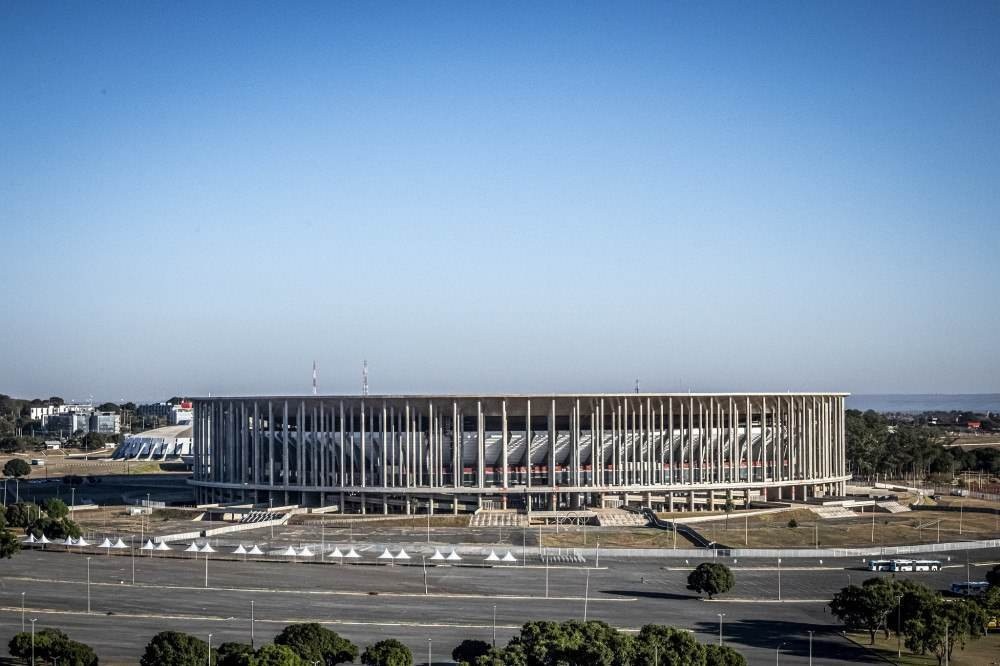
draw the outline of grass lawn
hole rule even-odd
[[[951,666],[988,666],[1000,664],[1000,633],[993,633],[988,636],[968,641],[964,650],[956,647],[952,655]],[[869,638],[867,634],[848,633],[852,640],[892,663],[900,664],[902,666],[937,666],[937,659],[933,654],[919,655],[909,653],[903,645],[901,658],[897,661],[897,638],[893,634],[888,640],[884,638],[884,634],[877,635],[875,646],[869,646]]]

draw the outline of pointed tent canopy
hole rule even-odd
[[[447,556],[446,560],[451,561],[459,561],[463,559],[457,554],[457,552],[453,549],[449,555]]]
[[[76,543],[76,542],[72,537],[68,536],[64,540],[63,545],[69,546],[77,544]]]
[[[40,543],[44,544],[51,543],[50,541],[43,533],[41,537],[38,541]]]
[[[109,538],[105,538],[99,546],[101,548],[110,548],[112,547],[112,543]]]
[[[306,546],[299,551],[299,556],[306,557],[313,557],[314,553]]]
[[[245,548],[242,544],[239,544],[237,548],[233,551],[233,554],[247,554],[247,550]]]
[[[25,542],[30,543],[35,543],[38,541],[35,537],[33,533],[29,533],[28,537],[25,540]]]
[[[167,544],[167,543],[163,541],[159,542],[156,548],[157,551],[170,551],[171,549]]]
[[[197,544],[198,543],[193,542],[182,552],[192,552],[196,553],[199,552],[199,548]]]
[[[288,546],[287,549],[281,552],[280,555],[285,556],[295,557],[297,554],[295,550],[292,546]]]
[[[217,552],[211,546],[208,542],[206,542],[199,552],[204,553],[212,553]]]
[[[259,555],[263,555],[263,552],[255,543],[247,554]]]
[[[362,557],[357,553],[353,547],[349,549],[349,551],[345,556],[346,558],[355,559]]]
[[[141,550],[153,550],[156,548],[151,539],[148,539],[145,544],[141,547]]]
[[[82,536],[76,541],[75,545],[82,547],[90,545],[89,543],[85,541],[85,540]]]
[[[129,547],[124,543],[124,542],[120,536],[112,546],[112,548],[117,549],[125,549]]]
[[[445,556],[439,551],[441,550],[436,548],[434,553],[429,560],[436,561],[444,560]]]
[[[507,562],[515,562],[517,561],[515,557],[509,549],[506,554],[503,556],[502,561]]]
[[[494,550],[491,549],[491,550],[489,554],[485,559],[487,561],[500,561],[500,559],[497,555]]]
[[[400,552],[394,557],[397,559],[407,560],[412,559],[410,555],[406,553],[405,549],[401,548]]]
[[[389,559],[389,560],[393,559],[393,556],[386,546],[383,552],[383,553],[379,555],[376,559]]]
[[[344,554],[340,551],[339,547],[335,547],[333,551],[327,555],[327,557],[342,558]]]

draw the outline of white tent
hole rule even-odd
[[[457,553],[454,549],[453,549],[446,559],[448,561],[461,561],[462,559]]]
[[[62,545],[71,546],[76,544],[76,541],[71,537],[69,536],[68,535]]]
[[[38,540],[34,537],[33,533],[29,533],[28,537],[25,540],[26,543],[36,543]]]
[[[386,546],[384,549],[383,553],[379,555],[376,559],[388,560],[392,560],[393,556]]]
[[[145,544],[141,547],[141,550],[146,550],[150,551],[155,549],[156,548],[151,539],[148,539]]]
[[[76,541],[75,545],[82,547],[90,545],[89,543],[85,541],[85,540],[82,536]]]
[[[362,557],[357,553],[353,547],[352,546],[349,551],[345,556],[346,558],[351,559],[357,559]]]
[[[327,557],[342,558],[343,558],[343,554],[340,550],[339,547],[335,547],[333,551],[327,555]]]
[[[401,548],[400,552],[395,556],[396,559],[407,560],[411,559],[410,555],[406,553],[405,549]]]
[[[199,548],[197,544],[198,543],[193,542],[182,552],[191,552],[195,553],[199,552]]]
[[[101,548],[106,548],[110,549],[112,547],[112,543],[109,538],[105,538],[99,546]]]
[[[51,543],[43,533],[38,542],[44,544]]]
[[[433,561],[438,561],[445,560],[445,556],[441,553],[439,549],[436,548],[434,554],[429,559]]]
[[[497,555],[494,550],[491,549],[490,553],[489,554],[485,559],[485,561],[493,562],[498,561],[500,561],[500,559]]]
[[[263,552],[255,543],[247,554],[259,555],[263,555]]]
[[[112,546],[112,548],[117,549],[126,549],[129,547],[124,542],[120,536]]]
[[[507,562],[515,562],[517,561],[515,557],[509,549],[506,554],[503,556],[502,561]]]
[[[170,551],[171,549],[167,544],[167,543],[163,541],[159,542],[155,550],[160,551]]]
[[[237,548],[233,551],[233,554],[238,554],[236,555],[243,554],[247,554],[247,550],[245,548],[242,544],[239,544]]]
[[[295,550],[292,546],[288,546],[288,548],[280,553],[280,555],[285,556],[295,557],[297,554]]]
[[[314,553],[306,546],[299,551],[299,556],[306,557],[313,557]]]
[[[204,553],[212,553],[217,552],[211,546],[208,542],[206,542],[203,547],[199,550],[199,552]]]

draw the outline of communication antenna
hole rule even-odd
[[[368,396],[369,392],[368,375],[368,367],[367,360],[363,360],[362,385],[362,396]]]
[[[636,394],[640,393],[640,383],[638,378],[636,378],[635,383],[635,387],[634,389]]]
[[[312,376],[312,393],[315,397],[317,394],[317,369],[316,362],[314,359],[313,363]]]

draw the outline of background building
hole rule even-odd
[[[742,503],[754,497],[800,499],[817,495],[842,494],[846,479],[843,393],[755,394],[635,394],[500,396],[392,396],[201,398],[194,400],[194,485],[200,502],[250,501],[318,505],[337,503],[346,509],[384,512],[444,509],[509,508],[532,510],[632,504],[666,508],[718,508],[728,497]]]
[[[112,454],[112,459],[159,460],[169,460],[191,455],[192,446],[192,429],[190,424],[161,427],[135,434],[127,435]]]
[[[115,412],[95,412],[89,416],[89,431],[104,434],[118,434],[121,430],[121,416]]]

